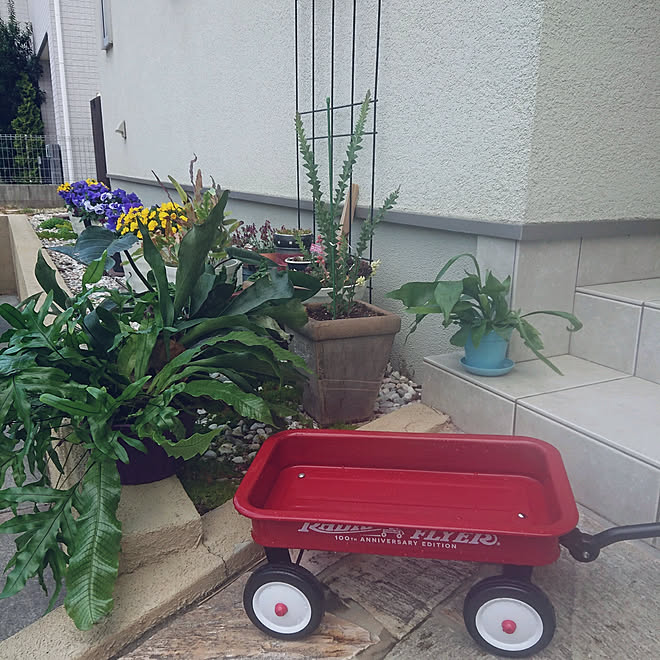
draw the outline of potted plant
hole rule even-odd
[[[318,236],[316,242],[311,245],[308,250],[304,245],[299,245],[302,256],[298,259],[303,263],[309,263],[303,271],[318,279],[322,287],[316,295],[306,300],[306,304],[315,303],[331,303],[332,282],[330,273],[328,269],[327,253],[323,244],[323,238]],[[369,261],[361,257],[359,264],[355,285],[354,300],[363,300],[366,292],[366,283],[376,272],[380,264],[380,260]],[[349,255],[349,266],[353,266],[353,257]],[[345,286],[347,294],[349,293],[350,281]],[[294,258],[286,258],[287,263]]]
[[[192,178],[194,160],[190,163],[191,181],[194,193],[190,197],[175,179],[169,176],[181,199],[181,204],[176,203],[170,198],[168,202],[148,208],[142,207],[129,209],[129,212],[119,217],[116,228],[121,236],[130,232],[135,234],[139,240],[143,240],[144,227],[150,233],[152,241],[159,251],[165,263],[168,281],[175,282],[179,258],[179,248],[184,237],[191,228],[205,221],[212,209],[216,208],[219,198],[220,190],[216,183],[204,190],[201,170],[197,170],[196,178]],[[237,275],[240,265],[240,261],[228,257],[227,250],[232,241],[232,234],[239,226],[239,222],[231,217],[229,213],[225,213],[214,241],[209,251],[209,261],[216,268],[225,268],[228,280]],[[129,265],[125,266],[127,281],[137,291],[144,291],[146,286],[147,263],[142,257],[143,249],[139,247],[132,249],[132,254],[127,254]]]
[[[341,215],[346,191],[362,140],[371,97],[368,92],[361,106],[337,184],[333,188],[333,149],[330,102],[327,98],[329,190],[333,192],[327,204],[323,199],[315,156],[307,140],[300,115],[296,115],[296,128],[303,162],[310,182],[318,229],[325,254],[330,302],[326,304],[307,304],[308,323],[293,333],[292,349],[304,357],[313,374],[306,385],[303,396],[303,406],[321,424],[358,421],[371,417],[395,334],[400,330],[400,317],[366,303],[354,301],[363,255],[378,224],[394,205],[398,196],[398,189],[389,195],[380,209],[362,223],[359,236],[352,251],[347,235],[340,233]]]
[[[128,193],[122,189],[110,190],[104,183],[90,178],[72,183],[66,182],[58,187],[58,193],[65,202],[74,231],[80,235],[88,226],[103,225],[111,231],[115,231],[117,220],[121,214],[127,212],[131,207],[142,206],[139,198],[133,193]]]
[[[143,221],[137,220],[143,239],[144,256],[151,269],[145,293],[96,286],[104,270],[105,253],[85,269],[82,291],[71,298],[57,283],[54,273],[40,254],[34,273],[47,295],[39,308],[36,295],[15,306],[0,304],[0,314],[11,326],[0,339],[7,346],[0,349],[0,478],[11,474],[17,486],[0,489],[0,508],[13,508],[14,517],[0,525],[0,532],[19,534],[16,553],[7,566],[7,580],[0,598],[13,595],[50,566],[55,583],[52,606],[64,580],[66,584],[65,608],[79,629],[87,629],[113,609],[112,592],[118,569],[122,525],[115,516],[122,486],[117,464],[131,462],[133,452],[144,453],[152,443],[174,459],[186,459],[205,452],[217,430],[196,433],[190,421],[199,407],[218,413],[228,410],[268,423],[283,410],[260,397],[262,385],[298,382],[305,362],[280,346],[281,324],[295,327],[306,321],[301,292],[293,287],[287,271],[274,271],[245,290],[239,289],[209,262],[210,250],[225,229],[224,207],[229,193],[218,191],[218,200],[200,223],[192,225],[180,242],[175,286],[168,282],[163,259]],[[33,513],[17,512],[18,504],[34,502]],[[26,465],[38,478],[33,484],[26,481]],[[56,476],[48,482],[49,463]]]
[[[302,255],[296,255],[298,256],[288,257],[285,260],[288,269],[302,272],[306,272],[309,268],[311,264],[311,260],[306,257]]]
[[[514,363],[506,355],[512,332],[517,331],[526,346],[542,361],[557,373],[562,373],[541,351],[544,347],[540,334],[527,319],[532,315],[543,314],[561,317],[570,323],[569,332],[578,331],[583,325],[573,314],[561,311],[543,310],[525,313],[510,308],[508,297],[511,281],[510,276],[501,282],[488,270],[483,280],[477,259],[471,254],[466,253],[454,257],[446,263],[432,282],[409,282],[397,290],[387,293],[387,297],[402,301],[407,311],[417,315],[408,335],[414,332],[421,321],[429,314],[441,314],[444,328],[457,323],[458,329],[450,339],[451,344],[465,348],[465,357],[460,360],[465,370],[482,375],[492,376],[501,375],[513,369]],[[471,259],[475,268],[475,273],[466,272],[466,276],[459,280],[442,280],[445,273],[458,260],[465,257]]]
[[[275,247],[274,236],[275,232],[270,221],[266,220],[258,230],[255,223],[246,224],[241,221],[240,226],[233,232],[232,236],[230,254],[232,250],[238,249],[253,252],[256,260],[258,260],[258,255],[263,254],[271,253],[275,251]],[[257,271],[257,265],[243,260],[243,269],[244,275],[253,276]]]
[[[274,232],[273,239],[275,247],[278,251],[286,251],[284,252],[298,251],[298,242],[300,241],[308,248],[312,245],[313,235],[312,230],[306,229],[301,229],[297,228],[293,229],[282,227]]]
[[[175,179],[169,177],[181,197],[182,203],[178,204],[171,199],[167,202],[146,207],[139,205],[124,205],[125,210],[116,217],[107,221],[104,227],[90,226],[83,231],[73,246],[60,246],[52,248],[86,264],[98,259],[103,252],[107,251],[106,271],[122,261],[118,255],[123,252],[125,260],[122,264],[127,283],[138,293],[148,290],[147,275],[150,268],[143,255],[142,241],[144,232],[140,227],[141,222],[164,260],[168,281],[175,282],[178,263],[178,251],[183,238],[193,225],[204,222],[218,199],[219,188],[214,184],[204,191],[201,173],[199,169],[195,178],[191,180],[193,187],[193,196],[189,197]],[[231,244],[233,232],[240,224],[226,213],[221,228],[209,253],[209,260],[216,268],[225,268],[228,280],[239,276],[240,261],[227,255],[227,251]],[[191,173],[196,158],[190,164]]]

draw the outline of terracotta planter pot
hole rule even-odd
[[[363,302],[370,309],[377,311],[381,315],[372,317],[323,321],[310,320],[301,329],[294,331],[291,349],[305,360],[312,372],[303,395],[303,405],[306,411],[321,424],[357,422],[371,417],[385,369],[390,355],[394,337],[400,329],[401,321],[399,316]]]

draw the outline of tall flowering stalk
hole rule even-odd
[[[296,114],[295,121],[301,155],[311,189],[317,224],[325,254],[325,264],[328,274],[328,284],[331,288],[329,309],[334,319],[347,316],[354,305],[355,290],[362,262],[362,256],[374,234],[376,227],[386,214],[395,204],[399,194],[398,188],[387,196],[381,207],[362,223],[358,240],[352,250],[347,236],[341,233],[341,218],[346,192],[363,138],[370,101],[370,92],[367,92],[359,112],[333,195],[333,143],[332,118],[330,106],[330,98],[326,99],[326,112],[328,124],[328,159],[329,167],[328,186],[330,197],[329,204],[324,201],[315,156],[307,139],[300,114]]]

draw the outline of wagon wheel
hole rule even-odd
[[[483,580],[472,587],[466,597],[464,605],[464,619],[467,630],[477,643],[492,654],[507,657],[528,657],[546,647],[552,639],[556,625],[554,609],[546,595],[537,587],[529,582],[498,576]]]
[[[306,569],[294,564],[284,565],[267,564],[256,570],[249,578],[244,589],[243,603],[248,616],[256,627],[271,636],[282,639],[299,639],[311,634],[319,626],[325,610],[323,589],[316,577]]]

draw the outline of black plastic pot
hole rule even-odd
[[[290,251],[299,251],[297,236],[292,234],[280,234],[276,232],[273,239],[275,247],[279,250]],[[313,234],[311,233],[299,235],[304,246],[308,249],[311,247],[313,240]]]
[[[115,273],[120,274],[124,274],[124,269],[122,264],[121,253],[117,252],[118,253],[113,254],[111,258],[112,258],[114,263],[112,269]]]
[[[173,476],[183,463],[183,459],[177,459],[168,455],[162,447],[149,438],[142,438],[142,442],[148,450],[146,454],[120,440],[129,457],[129,464],[117,461],[117,466],[120,477],[120,484],[125,485],[134,485],[152,483]],[[114,427],[125,432],[130,428]]]
[[[285,261],[287,265],[288,269],[303,272],[310,266],[311,262],[309,261],[295,261],[294,258],[286,258]]]

